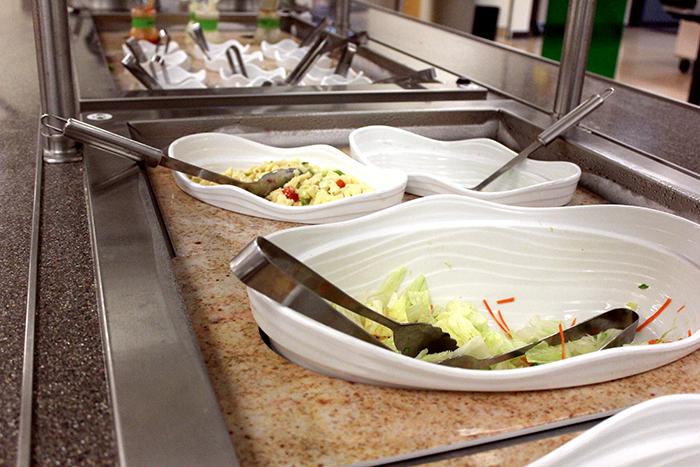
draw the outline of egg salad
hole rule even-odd
[[[372,187],[339,170],[318,167],[307,162],[296,160],[278,160],[264,163],[244,170],[238,170],[230,168],[223,172],[224,175],[246,182],[255,182],[264,175],[277,169],[293,168],[298,170],[298,174],[283,186],[271,192],[266,199],[281,205],[296,206],[317,205],[373,191]],[[192,177],[193,181],[203,185],[214,185],[216,184],[196,177]]]

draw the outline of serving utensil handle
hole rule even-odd
[[[563,116],[555,123],[540,133],[537,138],[542,145],[547,145],[560,135],[572,127],[597,108],[614,92],[614,88],[608,88],[602,93],[591,96],[571,111]]]
[[[149,166],[156,167],[164,156],[161,150],[78,120],[71,118],[66,119],[54,115],[44,114],[40,120],[44,126],[76,141],[93,146],[119,156],[138,162],[142,162]],[[54,126],[57,121],[61,126]]]

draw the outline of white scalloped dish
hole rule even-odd
[[[370,168],[359,163],[332,146],[318,145],[290,148],[278,148],[254,142],[237,136],[221,133],[200,133],[179,138],[169,146],[169,156],[215,171],[222,172],[228,168],[245,169],[265,162],[284,159],[306,161],[314,165],[331,169],[339,169],[372,187],[375,191],[317,205],[297,206],[288,206],[277,204],[237,187],[226,185],[204,186],[193,181],[183,173],[173,172],[177,185],[190,195],[214,206],[248,215],[276,220],[303,223],[318,223],[333,222],[354,218],[400,203],[402,199],[406,183],[406,175],[399,171]]]
[[[404,265],[410,272],[407,282],[419,273],[427,277],[432,303],[440,305],[454,299],[470,302],[483,312],[482,300],[516,296],[516,301],[502,307],[510,328],[521,329],[533,315],[569,323],[575,318],[583,320],[605,310],[636,302],[641,319],[645,320],[671,296],[671,305],[636,336],[635,343],[645,343],[664,334],[669,343],[627,346],[595,352],[542,365],[508,370],[472,370],[453,368],[418,360],[376,347],[337,331],[281,305],[248,288],[248,293],[254,318],[281,353],[294,362],[318,372],[343,379],[380,385],[425,389],[476,391],[538,390],[591,384],[634,375],[672,362],[700,348],[700,312],[695,306],[700,299],[700,226],[683,218],[644,208],[608,205],[555,208],[525,208],[501,205],[455,195],[437,195],[404,203],[370,215],[342,223],[293,228],[272,234],[267,237],[360,300],[379,286],[388,273]]]
[[[528,467],[595,467],[599,466],[616,467],[630,467],[697,466],[700,459],[700,394],[680,394],[655,398],[633,406],[604,421],[533,463]]]
[[[350,135],[350,145],[353,157],[363,163],[374,167],[400,169],[406,172],[409,178],[406,192],[421,196],[436,194],[456,194],[505,204],[537,207],[560,206],[567,204],[574,194],[581,172],[578,166],[570,162],[526,160],[510,170],[480,192],[466,189],[475,185],[517,154],[493,139],[480,138],[457,141],[441,141],[428,138],[401,129],[385,126],[370,126],[354,130]]]

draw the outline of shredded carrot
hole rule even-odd
[[[682,306],[678,308],[677,313],[679,313],[685,309],[685,305],[682,305]]]
[[[636,330],[636,332],[639,332],[658,317],[670,304],[672,300],[671,299],[670,297],[667,297],[665,301],[658,310],[639,326]]]
[[[571,324],[572,327],[575,326],[577,320],[575,316]]]
[[[565,345],[565,341],[562,324],[560,322],[559,325],[559,332],[562,350],[562,356],[561,358],[562,360],[566,358]]]
[[[496,301],[496,303],[500,305],[502,304],[511,303],[515,301],[515,297],[511,297],[502,299]]]
[[[510,333],[511,331],[510,327],[508,325],[504,319],[500,309],[498,309],[497,312],[497,314],[500,320],[508,332]]]
[[[692,332],[689,328],[687,332],[688,337],[691,337],[692,336]]]
[[[660,342],[660,340],[658,339],[652,339],[647,342],[650,345],[656,344]]]
[[[508,331],[504,326],[498,319],[494,313],[493,312],[486,299],[484,299],[483,302],[488,312],[491,316],[493,319],[501,329],[509,338],[513,338],[512,337]]]

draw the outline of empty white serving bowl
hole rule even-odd
[[[249,50],[250,46],[248,45],[243,45],[238,41],[234,39],[230,39],[222,43],[216,43],[208,42],[209,49],[208,54],[212,60],[220,55],[223,55],[229,47],[233,46],[237,47],[242,54],[244,54]],[[198,59],[206,59],[199,47],[195,46],[193,48],[193,55]]]
[[[188,71],[178,66],[170,67],[166,67],[165,74],[162,70],[159,65],[155,65],[156,74],[155,75],[156,80],[163,86],[174,85],[178,85],[188,80],[192,80],[202,82],[206,79],[206,70],[201,70],[194,73]],[[151,71],[150,66],[146,69]]]
[[[370,84],[373,82],[370,79],[363,75],[363,72],[356,72],[350,69],[346,77],[338,74],[322,75],[315,75],[313,69],[308,73],[307,73],[302,81],[302,85],[319,85],[323,86],[344,85],[353,85]]]
[[[206,68],[214,71],[218,71],[222,69],[230,70],[230,65],[225,54],[221,54],[216,56],[212,56],[211,60],[204,59]],[[263,60],[263,56],[261,52],[258,51],[251,54],[242,54],[242,58],[246,66],[253,65],[260,66]],[[233,62],[237,65],[235,58]]]
[[[261,86],[265,81],[283,80],[286,76],[286,71],[280,67],[273,70],[265,70],[253,64],[250,64],[245,66],[248,77],[238,74],[232,74],[228,68],[222,68],[218,71],[222,82],[218,87],[250,87]]]
[[[295,50],[299,49],[299,45],[292,39],[284,39],[276,43],[270,43],[263,40],[261,43],[261,51],[266,59],[273,60],[276,58],[276,53],[282,58]],[[307,46],[302,50],[308,50]]]
[[[605,310],[635,302],[643,321],[669,297],[673,299],[667,310],[636,335],[635,342],[646,342],[671,330],[666,338],[674,342],[651,345],[635,345],[601,351],[538,366],[518,369],[489,371],[453,368],[418,360],[386,350],[334,330],[248,289],[254,319],[282,354],[301,365],[330,376],[381,385],[440,390],[489,391],[537,390],[591,384],[641,373],[676,360],[700,348],[700,310],[695,307],[700,299],[700,226],[683,218],[650,209],[626,206],[603,205],[556,208],[526,208],[502,205],[457,195],[437,195],[410,201],[355,220],[333,224],[295,228],[274,233],[266,237],[310,266],[351,295],[361,300],[378,288],[388,273],[404,265],[410,272],[406,284],[416,275],[425,274],[433,303],[442,304],[454,299],[470,302],[483,312],[482,300],[516,296],[515,302],[503,306],[504,317],[512,329],[522,328],[534,314],[568,323],[587,319]],[[650,285],[645,291],[638,287],[643,283]]]
[[[190,77],[178,83],[170,83],[160,82],[163,89],[173,90],[174,89],[205,89],[208,87],[203,82],[195,78]]]
[[[175,182],[187,193],[207,203],[232,211],[263,218],[302,223],[325,223],[353,218],[385,208],[401,202],[406,182],[406,175],[399,171],[369,168],[355,161],[336,148],[325,145],[319,145],[291,148],[277,148],[258,143],[236,136],[220,133],[203,133],[183,137],[173,142],[169,148],[169,156],[215,171],[222,172],[230,167],[243,169],[269,161],[287,159],[305,161],[318,166],[333,169],[339,169],[374,188],[372,192],[317,205],[299,206],[288,206],[277,204],[239,188],[228,185],[204,186],[194,182],[181,173],[174,172]]]
[[[421,196],[436,194],[457,194],[504,204],[539,207],[565,205],[570,201],[575,191],[581,172],[578,166],[570,162],[526,160],[504,174],[480,192],[467,189],[481,181],[517,154],[493,139],[479,138],[457,141],[439,141],[397,128],[385,126],[371,126],[354,130],[349,138],[353,157],[365,164],[375,167],[401,169],[409,175],[407,192]]]
[[[306,50],[302,49],[298,49],[283,56],[276,52],[275,55],[275,60],[278,65],[289,71],[293,70],[299,63],[306,53]],[[315,70],[314,74],[326,76],[334,72],[333,62],[327,54],[319,57],[312,66],[311,70]]]
[[[660,397],[632,406],[597,425],[533,463],[529,467],[595,467],[599,466],[616,467],[637,467],[696,466],[700,457],[700,394],[681,394]]]
[[[151,59],[155,54],[156,49],[156,45],[148,41],[143,40],[139,40],[138,43],[147,59]],[[171,41],[168,47],[168,54],[170,54],[180,50],[179,44],[175,41]],[[122,50],[124,54],[130,53],[130,51],[126,45],[122,43]],[[165,51],[163,47],[158,48],[162,55]]]

